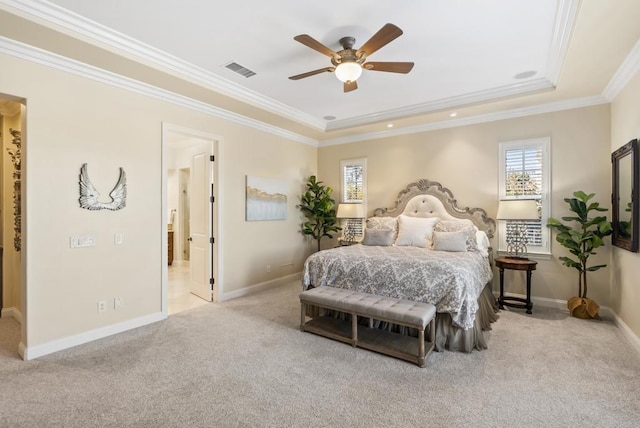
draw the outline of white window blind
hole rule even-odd
[[[364,210],[366,213],[366,158],[354,159],[341,161],[341,177],[342,189],[341,202],[346,203],[360,203],[364,205]],[[364,219],[345,219],[343,226],[347,226],[355,232],[355,236],[359,238],[363,236],[364,228],[363,230]]]
[[[542,196],[542,148],[537,146],[512,149],[505,150],[505,185],[506,199],[536,199],[540,208],[540,200]],[[536,221],[527,221],[527,236],[528,246],[542,246],[542,225],[540,220]]]
[[[343,183],[343,202],[356,203],[363,203],[363,178],[364,166],[361,164],[345,164],[343,171],[344,180]]]
[[[550,233],[546,225],[547,219],[550,211],[548,199],[550,161],[549,156],[549,138],[543,138],[530,140],[501,143],[500,148],[501,159],[500,166],[500,199],[536,199],[540,215],[540,220],[527,221],[527,245],[529,253],[541,253],[546,254],[550,253],[549,239]],[[499,250],[505,250],[505,235],[506,221],[500,227]]]

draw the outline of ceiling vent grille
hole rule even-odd
[[[256,75],[256,73],[239,64],[235,62],[231,62],[224,67],[246,78],[252,77],[252,76]]]

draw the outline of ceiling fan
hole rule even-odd
[[[330,57],[333,66],[315,70],[288,77],[292,80],[297,80],[325,72],[335,72],[337,78],[343,82],[344,92],[348,92],[358,89],[357,80],[360,76],[363,69],[375,71],[392,72],[406,74],[413,68],[414,62],[365,62],[370,55],[403,34],[402,30],[393,24],[387,23],[364,44],[357,50],[353,48],[356,39],[352,37],[343,37],[339,41],[344,50],[336,52],[306,34],[299,35],[293,38],[304,45]]]

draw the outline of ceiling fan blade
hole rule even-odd
[[[307,34],[303,34],[294,37],[294,41],[295,40],[302,44],[323,54],[330,57],[338,57],[337,53],[333,51]]]
[[[333,72],[335,69],[335,67],[327,67],[325,68],[319,69],[311,71],[297,75],[291,76],[288,78],[291,80],[297,80],[308,77],[325,72]]]
[[[344,87],[344,91],[345,93],[348,92],[358,89],[358,86],[356,81],[348,81],[350,82],[345,82],[343,86]]]
[[[387,23],[362,46],[358,49],[357,54],[359,57],[362,53],[369,57],[373,53],[403,34],[402,30],[393,24]]]
[[[410,72],[414,66],[414,62],[368,62],[363,64],[363,68],[374,71],[378,71],[399,73],[406,74]]]

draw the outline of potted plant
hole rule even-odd
[[[301,197],[301,202],[298,207],[308,220],[302,225],[302,233],[317,240],[317,247],[320,252],[320,242],[323,237],[333,238],[332,233],[341,230],[338,224],[336,213],[335,201],[331,198],[332,188],[324,185],[321,181],[317,181],[315,176],[310,176],[306,184],[306,191]]]
[[[599,206],[598,202],[589,202],[596,194],[587,194],[582,191],[573,192],[573,198],[565,198],[575,216],[561,217],[564,221],[578,223],[575,228],[565,224],[554,218],[549,218],[547,226],[558,231],[556,239],[561,245],[568,249],[575,258],[563,256],[559,258],[566,266],[575,268],[579,275],[579,294],[566,302],[571,315],[580,318],[598,318],[599,305],[587,296],[587,273],[599,270],[607,265],[588,266],[588,260],[591,255],[596,254],[594,250],[604,245],[603,237],[612,234],[612,226],[605,216],[590,217],[591,211],[603,212],[608,210]]]

